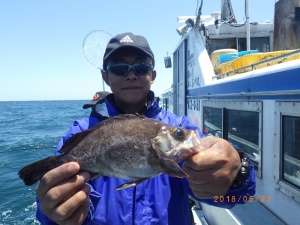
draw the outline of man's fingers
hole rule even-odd
[[[81,208],[85,201],[89,199],[90,187],[86,183],[90,178],[90,174],[87,172],[79,172],[80,170],[79,164],[74,162],[70,162],[72,163],[67,163],[52,170],[45,174],[37,187],[36,192],[37,196],[40,201],[40,210],[45,214],[55,221],[59,221],[59,224],[68,224],[66,220],[70,217],[73,217],[73,214]],[[85,212],[82,211],[81,216],[86,216]],[[76,215],[76,217],[80,215]]]
[[[82,209],[86,209],[86,203],[89,202],[90,186],[86,184],[82,187],[82,189],[76,192],[68,199],[61,204],[56,208],[53,211],[53,216],[52,218],[56,221],[63,221],[74,216],[78,218],[79,215],[83,215]],[[74,221],[77,221],[77,219],[74,219]]]
[[[197,148],[199,152],[198,153],[187,158],[185,162],[186,165],[192,168],[201,170],[206,169],[210,169],[211,167],[211,161],[206,160],[209,159],[212,157],[214,158],[217,154],[217,152],[211,151],[205,151],[207,150],[211,150],[211,148],[215,145],[218,140],[217,138],[213,137],[206,137],[201,139],[201,143],[199,147],[198,145]]]
[[[70,162],[62,165],[50,171],[43,176],[38,185],[36,191],[37,195],[40,196],[48,192],[49,188],[53,187],[58,184],[64,181],[78,173],[80,169],[79,164],[74,162]]]
[[[212,147],[218,140],[218,138],[211,136],[207,136],[209,137],[202,138],[200,141],[200,147],[199,147],[202,151],[205,150],[206,150]]]
[[[234,154],[238,155],[235,149],[226,141],[222,139],[214,137],[207,137],[202,139],[201,138],[201,143],[200,148],[202,149],[199,153],[192,156],[188,158],[185,162],[186,165],[196,170],[200,170],[209,169],[212,167],[221,167],[228,162],[232,156],[232,152],[233,150]],[[219,149],[228,149],[228,151],[222,151]]]
[[[214,161],[215,155],[215,153],[211,151],[200,151],[200,152],[186,159],[184,165],[184,171],[188,173],[188,174],[192,172],[194,169],[195,171],[211,169],[214,164],[211,162]],[[211,160],[208,160],[209,159]]]
[[[83,223],[88,213],[90,204],[89,197],[73,214],[73,216],[69,218],[69,220],[67,224],[77,225],[77,224],[79,225]]]
[[[66,181],[65,181],[50,189],[44,196],[40,206],[41,207],[41,211],[43,211],[43,209],[47,210],[47,208],[54,208],[62,202],[66,200],[71,196],[80,188],[82,188],[89,179],[89,173],[85,172],[81,172],[77,175],[72,177]]]

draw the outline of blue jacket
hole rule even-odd
[[[161,174],[142,183],[133,188],[129,188],[119,191],[113,190],[127,181],[125,180],[109,177],[102,177],[88,181],[91,187],[90,202],[90,210],[84,224],[102,224],[113,225],[130,224],[135,225],[139,224],[186,225],[192,225],[189,202],[189,195],[202,202],[220,207],[231,208],[236,204],[245,202],[214,202],[213,199],[197,199],[190,190],[187,180],[171,177],[165,174]],[[190,129],[197,130],[202,138],[203,136],[198,127],[190,124],[187,117],[179,117],[172,113],[162,110],[154,100],[144,113],[148,117],[156,119],[168,124],[176,126],[181,126]],[[92,127],[101,120],[96,117],[90,116],[74,122],[69,131],[60,141],[57,149],[60,149],[64,142],[72,135]],[[249,179],[244,186],[234,190],[229,190],[227,196],[249,196],[254,195],[255,189],[255,176],[253,167],[252,166]],[[109,116],[115,116],[119,114],[119,111],[114,104],[106,99],[106,104]],[[43,224],[56,224],[49,220],[39,209],[39,201],[36,215],[39,221]]]

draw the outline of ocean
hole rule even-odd
[[[35,218],[36,205],[35,200],[35,192],[36,184],[32,186],[25,186],[22,181],[18,176],[18,172],[21,168],[30,163],[54,154],[56,145],[60,139],[68,130],[74,120],[89,115],[91,109],[83,109],[81,106],[89,101],[78,100],[73,101],[28,101],[0,102],[0,225],[17,225],[26,224],[34,225],[39,223]]]

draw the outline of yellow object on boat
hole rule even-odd
[[[220,72],[221,74],[226,73],[227,73],[228,76],[234,75],[232,64],[232,61],[230,61],[225,63],[224,63],[220,65]]]
[[[260,61],[260,53],[255,53],[257,54],[251,54],[240,57],[236,59],[232,62],[232,69],[235,70],[237,70],[236,72],[237,73],[242,73],[247,72],[253,70],[253,68],[251,67],[244,68],[243,67],[245,67],[256,63]],[[237,69],[241,68],[243,68],[243,69],[238,70]]]
[[[262,68],[269,66],[274,65],[293,60],[298,59],[300,59],[300,54],[290,55],[289,55],[285,57],[283,55],[290,53],[295,50],[287,50],[283,51],[278,51],[262,53],[251,54],[240,57],[236,59],[231,62],[231,70],[236,70],[230,75],[242,73]],[[281,58],[257,65],[254,65],[260,62],[263,62],[279,56],[283,56]],[[250,66],[246,68],[244,68],[246,66]],[[225,70],[224,73],[226,72]]]
[[[221,50],[217,50],[211,53],[211,61],[213,65],[216,75],[217,74],[221,73],[221,65],[220,65],[218,60],[220,55],[226,54],[237,53],[239,52],[235,49],[219,49]]]
[[[211,60],[213,64],[214,68],[216,74],[226,74],[227,76],[231,76],[237,74],[243,73],[254,70],[278,64],[297,59],[300,59],[300,53],[294,55],[290,55],[284,56],[296,50],[275,51],[271,52],[259,53],[247,54],[239,57],[227,62],[220,64],[219,60],[220,56],[228,54],[228,55],[237,53],[236,49],[223,49],[214,51],[211,55]],[[273,60],[269,60],[281,56],[283,57]]]

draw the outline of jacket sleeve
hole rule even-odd
[[[60,154],[59,153],[58,151],[60,150],[63,145],[71,136],[84,130],[88,129],[100,121],[97,118],[93,117],[87,117],[80,120],[78,120],[74,121],[72,125],[64,137],[62,137],[58,144],[56,148],[56,155]],[[89,211],[84,223],[82,224],[86,224],[93,219],[94,215],[94,205],[96,205],[100,199],[101,196],[93,189],[92,185],[90,185],[91,186],[90,201],[90,206]],[[56,225],[56,223],[51,220],[44,214],[40,211],[40,206],[39,208],[40,203],[38,199],[36,197],[37,206],[36,217],[42,225]]]
[[[243,186],[236,188],[230,188],[222,200],[218,199],[199,199],[195,197],[190,188],[186,179],[182,179],[184,187],[188,190],[189,194],[194,198],[202,202],[219,207],[226,208],[231,208],[236,204],[242,204],[246,203],[249,198],[255,194],[256,183],[255,182],[255,172],[254,167],[251,163],[250,172],[248,178],[246,182]],[[185,117],[182,117],[181,125],[187,129],[193,130],[197,130],[197,131],[202,139],[204,136],[203,134],[197,126],[190,124],[188,118],[184,116]]]

